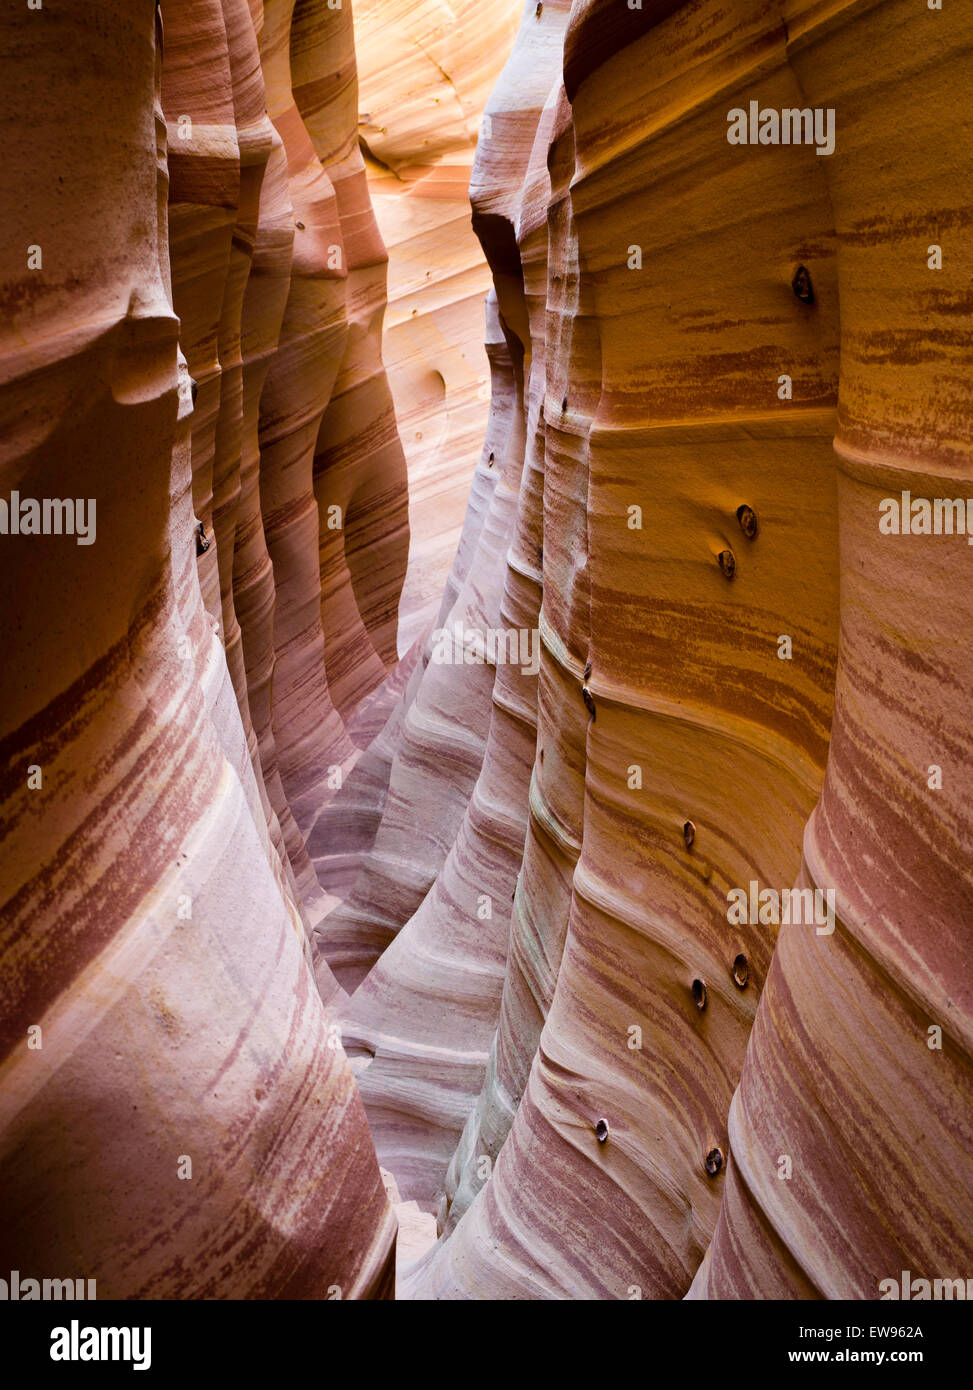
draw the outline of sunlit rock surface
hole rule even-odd
[[[492,281],[480,246],[471,229],[468,188],[476,143],[483,136],[483,109],[512,45],[523,4],[516,0],[356,0],[355,24],[360,84],[359,136],[366,159],[373,205],[389,254],[389,297],[384,352],[409,467],[409,505],[412,537],[409,568],[400,608],[399,649],[404,654],[437,614],[459,539],[473,473],[487,426],[490,391],[488,364],[483,351],[483,301]]]

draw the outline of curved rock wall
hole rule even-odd
[[[537,736],[537,654],[531,639],[519,664],[435,664],[429,665],[414,708],[417,718],[432,701],[468,727],[474,712],[486,742],[477,745],[483,769],[464,769],[455,758],[446,767],[429,759],[421,780],[402,749],[400,791],[406,813],[394,827],[391,808],[379,832],[368,868],[378,870],[383,851],[392,872],[416,801],[438,798],[435,824],[440,852],[450,834],[441,869],[417,910],[357,991],[344,1023],[346,1044],[373,1059],[359,1078],[381,1162],[394,1171],[402,1196],[434,1210],[444,1171],[484,1077],[490,1039],[496,1027],[512,907],[527,827],[528,792]],[[543,342],[545,303],[542,280],[527,286],[513,228],[527,180],[539,236],[546,251],[547,153],[539,141],[511,140],[509,118],[519,107],[542,106],[557,66],[559,32],[551,24],[525,27],[487,111],[490,134],[478,147],[472,192],[474,220],[492,229],[483,246],[495,274],[499,318],[511,352],[514,398],[503,473],[496,487],[464,593],[447,617],[446,631],[536,633],[540,604],[543,537],[543,354],[533,357],[534,341]],[[388,905],[389,892],[377,873],[369,884],[374,900]],[[397,1098],[415,1085],[416,1111],[407,1114]],[[507,201],[502,211],[496,171],[501,169]],[[460,795],[468,798],[462,818],[452,819]],[[479,703],[492,686],[492,710]],[[426,744],[441,731],[427,725]],[[509,550],[495,542],[498,536],[511,540]]]
[[[905,1267],[942,1277],[968,1264],[970,1167],[962,1152],[970,1087],[968,971],[970,829],[957,799],[969,776],[962,697],[970,682],[965,646],[945,636],[962,619],[960,539],[883,536],[878,524],[883,496],[963,496],[969,488],[968,383],[957,364],[969,341],[963,291],[965,156],[918,121],[895,161],[878,157],[890,127],[905,129],[916,90],[931,123],[954,106],[971,53],[967,27],[902,4],[648,3],[638,12],[600,0],[526,7],[513,57],[488,106],[494,139],[481,142],[470,193],[521,395],[523,462],[504,469],[519,492],[503,571],[476,574],[480,605],[458,610],[467,627],[531,621],[537,600],[516,604],[536,560],[542,575],[539,676],[518,707],[537,721],[531,770],[506,719],[522,677],[509,664],[443,667],[432,676],[436,708],[470,724],[474,690],[492,683],[493,711],[478,772],[434,760],[452,746],[444,725],[425,719],[422,751],[400,744],[386,816],[350,905],[360,940],[396,936],[347,1005],[345,1025],[379,1153],[407,1196],[439,1214],[440,1243],[405,1276],[405,1292],[425,1297],[878,1297],[880,1279]],[[758,107],[834,110],[837,148],[728,143],[728,111]],[[766,899],[798,888],[822,916],[783,926]],[[476,915],[519,875],[512,914]],[[423,862],[419,879],[390,885],[395,865]],[[882,92],[867,87],[868,53],[881,55]],[[927,262],[939,241],[950,245],[950,276]],[[408,845],[418,825],[434,853]],[[891,1184],[886,1155],[903,1155]]]
[[[955,1277],[969,1267],[973,880],[965,537],[924,523],[971,487],[969,124],[973,23],[956,4],[935,12],[908,0],[358,0],[358,46],[348,0],[172,0],[101,26],[77,0],[0,18],[11,74],[3,273],[0,593],[7,649],[0,670],[0,1265],[96,1278],[101,1297],[390,1297],[397,1204],[411,1258],[398,1293],[419,1298],[874,1298],[888,1276]],[[728,140],[750,106],[834,116],[834,145]],[[382,361],[387,262],[382,230],[393,244],[390,380]],[[417,537],[398,626],[409,547],[408,473]],[[63,159],[66,122],[87,162]],[[900,497],[912,527],[888,524]]]
[[[966,195],[971,161],[969,142],[938,146],[935,131],[973,75],[973,23],[955,12],[946,31],[935,30],[902,2],[881,7],[839,6],[826,26],[804,4],[787,6],[795,69],[809,103],[832,102],[843,115],[841,158],[824,162],[839,248],[841,378],[836,436],[842,605],[834,717],[824,789],[804,834],[801,884],[835,887],[837,924],[833,936],[782,930],[728,1120],[732,1157],[722,1209],[708,1258],[693,1283],[693,1297],[874,1298],[881,1277],[942,1277],[969,1266],[973,1211],[969,1124],[973,1099],[969,931],[973,922],[968,695],[970,690],[968,548],[956,535],[880,535],[877,524],[883,499],[965,497],[972,491],[968,286],[961,288],[973,241]],[[876,159],[875,104],[897,137],[894,162]],[[885,74],[880,94],[865,94],[865,71]],[[942,241],[943,271],[930,270],[928,245]]]
[[[400,610],[399,650],[404,653],[434,618],[451,571],[475,466],[487,427],[490,392],[488,363],[483,353],[483,299],[490,287],[490,272],[471,227],[468,188],[475,147],[489,125],[480,121],[487,99],[512,46],[522,6],[519,0],[357,0],[355,21],[360,81],[359,139],[365,152],[372,200],[389,254],[389,307],[383,349],[408,459],[411,554]]]
[[[405,474],[379,354],[384,262],[356,155],[350,13],[292,2],[169,1],[97,26],[81,3],[5,12],[0,29],[33,120],[6,143],[11,219],[4,242],[3,612],[9,615],[0,720],[2,759],[3,1043],[0,1082],[1,1260],[9,1267],[96,1279],[100,1297],[360,1297],[392,1294],[394,1224],[352,1074],[313,979],[309,930],[324,900],[301,835],[328,797],[313,790],[358,756],[342,716],[386,681],[407,546]],[[52,526],[7,532],[15,498],[73,500]],[[291,55],[315,106],[317,152],[292,95]],[[347,90],[326,140],[320,113],[339,69]],[[63,160],[67,122],[94,162]],[[395,684],[369,717],[379,728],[399,693]],[[338,675],[333,701],[324,664],[331,649]],[[327,526],[332,499],[343,508],[339,528]],[[322,993],[338,990],[321,964]]]

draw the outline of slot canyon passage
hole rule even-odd
[[[0,1268],[97,1280],[99,1297],[187,1299],[875,1299],[900,1270],[932,1281],[973,1274],[973,720],[973,9],[952,0],[353,0],[242,0],[10,1],[0,17],[4,57],[0,578]]]

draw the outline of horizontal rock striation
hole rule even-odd
[[[399,648],[404,654],[437,615],[461,532],[473,471],[486,432],[490,392],[488,365],[483,353],[483,299],[491,284],[490,272],[470,225],[468,187],[484,106],[513,42],[522,6],[517,0],[377,0],[357,0],[355,18],[360,85],[359,140],[366,159],[372,201],[389,253],[389,305],[383,349],[408,461],[411,555],[400,608]]]
[[[385,256],[370,211],[357,146],[351,11],[283,0],[170,2],[99,27],[79,4],[7,13],[0,26],[33,120],[16,137],[16,211],[4,240],[3,492],[10,498],[82,498],[55,527],[4,529],[0,573],[7,646],[0,732],[2,778],[0,1160],[5,1195],[0,1257],[9,1267],[96,1279],[100,1297],[392,1297],[395,1223],[333,1013],[340,990],[321,961],[315,988],[310,930],[326,900],[303,840],[340,777],[392,712],[404,677],[388,683],[407,548],[406,479],[379,348]],[[92,161],[63,162],[67,124]],[[294,97],[293,56],[299,94],[320,145],[316,150]],[[370,702],[356,743],[344,723]],[[340,101],[328,96],[337,71],[346,77]],[[337,680],[332,700],[325,663],[332,652]]]
[[[498,310],[511,350],[516,395],[505,470],[496,488],[471,578],[491,599],[477,607],[455,607],[445,629],[505,634],[503,652],[482,665],[446,663],[429,667],[415,707],[419,711],[431,676],[459,711],[472,709],[471,689],[492,683],[492,703],[481,769],[438,877],[419,907],[357,991],[343,1023],[346,1045],[373,1058],[359,1079],[380,1161],[395,1171],[402,1195],[434,1210],[445,1170],[484,1077],[490,1040],[496,1027],[513,902],[527,831],[529,790],[536,743],[544,483],[543,366],[532,355],[537,332],[542,344],[545,301],[535,282],[528,293],[511,221],[504,221],[510,237],[494,232],[483,244],[496,274]],[[487,226],[500,223],[500,201],[493,171],[502,167],[509,213],[522,206],[525,180],[532,185],[539,235],[546,251],[547,151],[531,138],[516,145],[517,157],[497,164],[491,137],[480,142],[472,190],[475,223],[485,202]],[[532,101],[543,105],[559,49],[549,26],[528,28],[490,102],[490,131],[503,129],[499,112]],[[403,1092],[417,1096],[417,1108],[409,1118],[398,1100]],[[492,533],[510,538],[509,550],[491,547]],[[446,775],[457,782],[453,768],[435,771],[440,788]],[[372,862],[385,843],[382,824]],[[484,542],[491,545],[489,569],[484,566]]]
[[[96,1279],[100,1297],[528,1299],[874,1299],[890,1278],[962,1278],[972,1255],[970,928],[973,924],[968,544],[973,508],[968,97],[973,75],[973,20],[958,7],[875,0],[359,0],[358,45],[348,0],[167,0],[102,25],[79,3],[5,12],[0,29],[10,69],[8,188],[0,334],[0,841],[0,1265]]]
[[[969,36],[903,4],[646,4],[641,13],[591,1],[527,8],[507,76],[488,105],[495,140],[481,142],[471,194],[507,337],[523,350],[524,459],[509,544],[507,594],[542,515],[536,749],[528,782],[498,721],[512,673],[493,673],[494,719],[464,818],[422,903],[349,1002],[345,1030],[369,1060],[360,1080],[379,1152],[406,1196],[439,1213],[441,1240],[400,1281],[404,1293],[423,1298],[878,1297],[880,1279],[903,1268],[943,1277],[968,1263],[970,1167],[962,1152],[970,1083],[968,983],[961,942],[969,926],[970,828],[956,799],[970,759],[961,729],[966,650],[945,635],[961,614],[962,539],[882,534],[882,497],[960,495],[969,485],[968,384],[957,371],[969,313],[955,278],[965,250],[964,156],[950,147],[929,159],[931,130],[919,122],[900,163],[879,159],[887,118],[919,86],[926,112],[947,109],[968,62]],[[493,896],[499,835],[477,841],[485,789],[502,784],[506,819],[527,829],[510,923],[473,925],[477,891]],[[834,111],[836,147],[728,142],[728,112],[757,108]],[[432,780],[402,781],[397,823],[447,824]],[[540,100],[526,100],[527,69],[540,80],[543,26],[558,50]],[[883,95],[867,86],[865,52],[882,53]],[[371,917],[410,900],[372,885]],[[535,144],[526,177],[509,178],[513,150]],[[805,921],[781,921],[772,900],[808,908]],[[953,246],[952,278],[935,267],[939,242]],[[450,670],[458,704],[472,677]],[[890,1184],[886,1156],[902,1157]]]
[[[949,1277],[969,1265],[973,1207],[969,1123],[973,1095],[969,933],[973,918],[969,773],[972,751],[966,705],[973,671],[968,644],[957,637],[969,624],[968,548],[955,534],[882,534],[878,523],[885,497],[950,498],[973,492],[968,296],[958,265],[969,262],[972,223],[963,191],[971,173],[969,148],[938,145],[934,131],[973,70],[973,24],[958,13],[946,35],[916,21],[911,7],[898,3],[883,7],[835,5],[828,25],[806,6],[789,6],[795,68],[808,102],[833,104],[843,114],[841,160],[823,161],[838,240],[842,375],[836,436],[842,606],[834,717],[824,788],[804,833],[801,885],[835,891],[834,935],[782,929],[728,1120],[732,1155],[725,1198],[708,1256],[692,1285],[692,1297],[877,1298],[882,1279]],[[896,136],[896,161],[876,161],[876,109]],[[865,96],[865,70],[883,72],[882,92]],[[943,271],[930,270],[928,244],[942,240]]]

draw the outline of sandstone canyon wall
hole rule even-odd
[[[4,486],[22,499],[86,498],[90,535],[4,535],[3,611],[10,616],[2,690],[3,802],[3,1261],[22,1269],[67,1269],[97,1280],[101,1296],[378,1296],[392,1293],[394,1224],[354,1081],[311,969],[311,930],[324,901],[303,837],[360,751],[343,717],[383,684],[395,656],[395,615],[408,552],[405,469],[379,353],[385,265],[358,154],[351,11],[290,0],[177,0],[95,22],[83,3],[5,11],[1,33],[22,108],[40,112],[15,138],[16,106],[6,110],[8,236],[4,237]],[[85,158],[66,157],[68,128]],[[339,997],[324,968],[324,1000]]]
[[[491,285],[489,268],[470,225],[468,185],[484,107],[514,40],[522,6],[517,0],[357,0],[355,22],[360,84],[359,137],[366,156],[372,200],[389,254],[389,301],[383,349],[408,463],[411,551],[400,611],[399,650],[404,654],[437,614],[460,536],[473,470],[483,442],[489,412],[490,372],[484,349],[484,299]]]
[[[967,22],[902,5],[656,4],[637,11],[597,1],[526,7],[513,56],[487,107],[491,135],[479,144],[470,194],[512,363],[516,418],[490,509],[510,537],[500,565],[484,524],[469,596],[449,613],[469,629],[538,627],[539,675],[525,678],[516,664],[428,666],[413,710],[424,731],[395,755],[389,805],[362,877],[338,917],[367,952],[391,940],[346,1007],[344,1026],[379,1155],[407,1196],[438,1215],[441,1241],[404,1276],[403,1291],[420,1298],[873,1297],[888,1271],[965,1269],[973,1204],[969,1140],[970,823],[961,807],[968,780],[969,645],[962,640],[961,539],[888,536],[878,527],[883,496],[964,496],[969,489],[968,214],[962,203],[969,142],[933,150],[936,121],[969,131],[960,97],[971,59]],[[727,143],[727,111],[764,107],[835,110],[837,149]],[[801,888],[834,918],[782,925],[772,910],[730,913],[733,896]],[[932,254],[949,230],[954,264],[946,277]],[[881,54],[882,89],[869,85],[867,52]],[[909,116],[917,89],[928,124]]]
[[[101,26],[77,0],[0,20],[21,102],[45,91],[29,129],[9,109],[2,366],[4,497],[95,499],[97,543],[30,529],[0,536],[2,816],[0,1266],[76,1266],[108,1296],[388,1297],[428,1299],[871,1299],[899,1269],[945,1278],[969,1269],[973,1223],[971,1016],[973,865],[969,550],[962,535],[880,524],[888,499],[971,495],[973,22],[960,6],[912,0],[450,0],[319,0],[173,0]],[[730,142],[728,112],[830,111],[835,143]],[[67,118],[85,163],[63,158]],[[385,348],[386,254],[394,254]],[[782,922],[784,898],[811,916]]]

